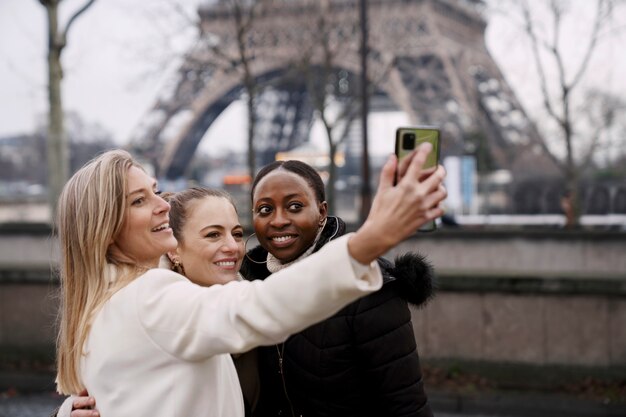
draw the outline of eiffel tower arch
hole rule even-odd
[[[484,38],[486,23],[480,11],[481,0],[369,0],[369,75],[377,90],[408,115],[412,123],[442,126],[444,136],[443,155],[458,155],[468,152],[468,138],[478,132],[485,136],[495,165],[515,170],[518,162],[537,157],[532,153],[537,134],[486,48]],[[275,148],[285,150],[295,147],[307,139],[313,115],[313,109],[302,83],[275,83],[292,71],[316,28],[312,14],[321,3],[327,4],[331,44],[340,45],[342,51],[333,62],[338,74],[342,72],[353,78],[360,73],[358,0],[274,0],[255,18],[247,39],[248,46],[254,48],[254,56],[250,63],[251,76],[258,81],[275,85],[261,94],[260,101],[274,104],[260,107],[260,128],[256,133],[260,151]],[[172,178],[183,176],[204,134],[219,114],[243,92],[241,71],[236,67],[219,65],[210,47],[217,45],[225,55],[236,55],[238,47],[231,9],[222,2],[199,8],[201,40],[188,54],[169,90],[164,91],[140,126],[131,142],[132,148],[157,164],[160,175]],[[310,56],[311,65],[322,65],[320,54]]]

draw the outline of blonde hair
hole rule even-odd
[[[131,278],[137,275],[138,267],[126,264],[109,254],[109,247],[121,230],[125,219],[128,170],[133,166],[141,168],[128,152],[121,150],[113,150],[104,153],[89,162],[73,175],[64,187],[59,198],[57,214],[57,228],[61,252],[60,263],[61,301],[57,342],[57,390],[64,394],[75,394],[84,389],[80,376],[80,363],[84,344],[89,333],[92,319],[101,306],[120,288],[128,283]],[[124,272],[122,280],[117,280],[114,287],[110,287],[105,277],[107,262],[116,265]]]

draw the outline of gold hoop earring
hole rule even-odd
[[[244,249],[245,257],[250,261],[256,264],[266,264],[267,262],[267,260],[262,262],[254,260],[248,255],[247,244],[250,239],[254,236],[256,235],[256,233],[252,233],[251,235],[247,237],[244,243]]]
[[[182,275],[185,275],[183,266],[180,261],[181,260],[175,259],[177,260],[174,260],[172,265],[171,270]]]

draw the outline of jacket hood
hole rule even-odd
[[[435,288],[435,279],[433,267],[424,256],[418,253],[409,252],[396,256],[394,263],[384,258],[378,258],[378,262],[382,272],[384,285],[396,285],[399,295],[409,303],[418,306],[422,306],[434,296]],[[241,274],[248,280],[264,279],[271,274],[266,267],[267,251],[259,245],[247,252],[242,265]],[[339,217],[329,217],[314,251],[315,253],[328,242],[345,233],[345,224]]]

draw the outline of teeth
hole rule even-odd
[[[235,262],[233,261],[224,261],[222,262],[216,262],[216,265],[221,266],[227,267],[231,267],[235,265]]]
[[[288,240],[294,238],[294,236],[288,235],[289,236],[285,236],[275,237],[271,239],[275,241],[278,242],[283,242]]]
[[[165,223],[152,229],[153,232],[157,232],[169,228],[169,223]]]

